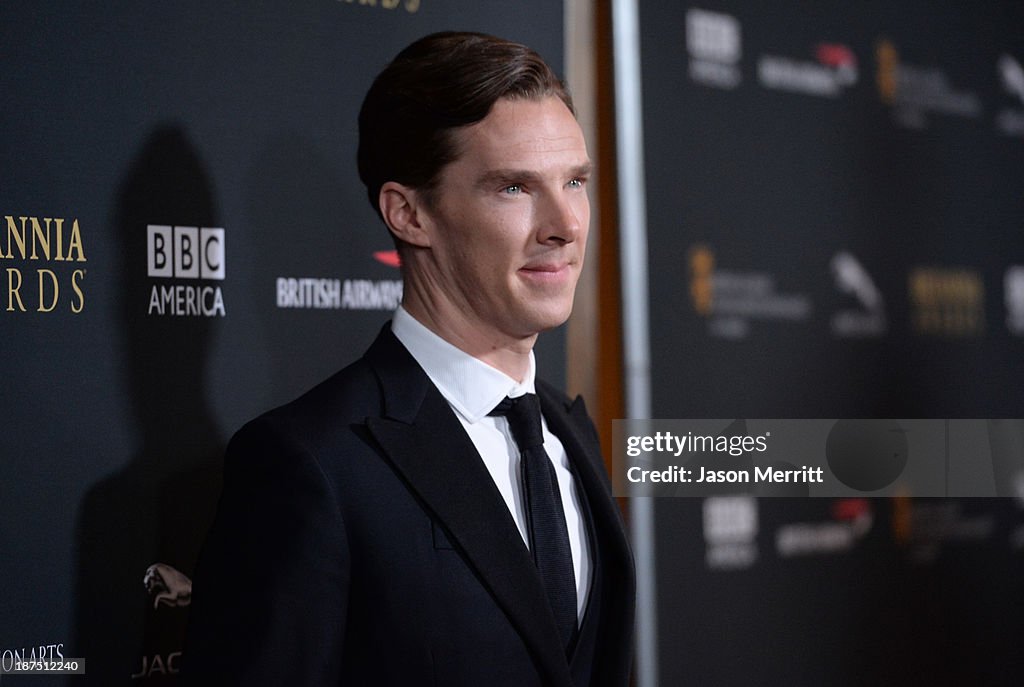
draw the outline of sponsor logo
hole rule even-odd
[[[809,298],[803,294],[781,294],[776,291],[775,279],[771,274],[761,271],[726,270],[717,267],[714,253],[707,245],[696,245],[689,251],[690,283],[690,293],[694,308],[698,314],[708,319],[710,334],[724,338],[741,339],[749,335],[751,320],[784,321],[803,321],[808,319],[812,310]]]
[[[143,580],[144,587],[153,599],[153,606],[155,610],[161,606],[178,607],[190,606],[192,590],[192,581],[185,575],[171,566],[161,563],[154,563],[146,570]]]
[[[3,312],[38,313],[69,312],[80,315],[85,306],[84,283],[87,272],[84,265],[87,261],[83,241],[83,233],[78,219],[13,215],[5,215],[3,232],[0,236],[0,303]]]
[[[887,326],[883,297],[868,273],[851,253],[843,251],[833,255],[830,265],[837,289],[856,298],[860,308],[843,310],[834,314],[831,321],[831,328],[834,335],[842,338],[855,337],[860,338],[881,336],[885,333]]]
[[[1019,525],[1009,534],[1009,546],[1012,551],[1017,551],[1024,550],[1024,525]]]
[[[349,5],[354,5],[368,7],[377,7],[387,10],[394,10],[400,8],[404,10],[408,13],[415,13],[420,9],[422,4],[421,0],[337,0],[337,2]]]
[[[912,561],[925,564],[933,562],[946,544],[991,540],[995,530],[995,517],[991,513],[964,515],[962,504],[956,500],[913,499],[906,496],[891,498],[893,510],[892,524],[894,537],[897,543],[906,548]]]
[[[133,680],[153,677],[155,675],[174,675],[178,674],[180,669],[178,663],[182,655],[182,651],[175,651],[165,655],[159,654],[154,654],[150,656],[142,655],[140,670],[130,676]]]
[[[1012,266],[1004,273],[1004,301],[1007,313],[1006,320],[1007,327],[1011,333],[1019,336],[1024,334],[1024,266]]]
[[[188,576],[171,566],[158,561],[147,568],[143,577],[143,585],[147,593],[153,600],[153,611],[163,608],[185,608],[191,604],[192,582]],[[179,662],[183,652],[176,646],[174,651],[141,655],[139,670],[129,676],[132,680],[145,679],[160,675],[176,675],[179,671]]]
[[[759,527],[758,521],[757,498],[750,496],[722,496],[706,498],[703,502],[703,531],[706,547],[705,563],[710,570],[733,570],[750,568],[756,561],[758,556],[756,541]]]
[[[392,311],[402,302],[403,282],[399,279],[386,279],[380,280],[301,277],[279,277],[276,281],[276,304],[278,308],[285,309],[367,310]],[[372,257],[378,262],[396,268],[401,266],[397,251],[375,251]]]
[[[188,226],[147,225],[147,275],[162,282],[152,284],[147,314],[163,316],[226,316],[223,294],[220,284],[205,284],[201,282],[219,282],[224,280],[226,271],[225,232],[223,228],[204,228]],[[177,283],[168,283],[162,280],[170,280]]]
[[[1018,61],[1008,54],[1003,54],[998,61],[997,66],[1004,91],[1020,100],[1024,105],[1024,69]],[[1007,136],[1024,137],[1024,109],[1020,108],[1005,107],[996,114],[996,127],[998,132]]]
[[[1015,95],[1024,105],[1024,70],[1018,61],[1008,54],[1003,54],[998,61],[998,67],[1004,89],[1008,94]]]
[[[892,107],[895,121],[904,127],[920,129],[927,126],[926,114],[930,112],[965,118],[978,118],[983,110],[978,96],[972,92],[955,90],[949,83],[947,76],[938,68],[912,65],[903,62],[894,44],[886,38],[876,44],[877,75],[876,79],[879,95],[883,103]]]
[[[831,521],[808,523],[794,523],[781,526],[776,533],[776,549],[780,557],[789,558],[809,555],[843,553],[851,550],[871,530],[874,521],[871,503],[866,499],[855,498],[838,500],[833,504]]]
[[[403,288],[402,280],[380,280],[278,277],[276,281],[276,303],[278,308],[287,309],[331,309],[392,311],[401,303]]]
[[[1017,551],[1024,550],[1024,524],[1019,524],[1008,534],[1008,540],[1009,546],[1012,551]],[[1018,471],[1013,481],[1014,500],[1018,509],[1024,509],[1024,471]]]
[[[975,337],[983,334],[985,325],[983,280],[979,272],[967,269],[951,269],[917,268],[910,273],[908,283],[913,331],[922,334],[955,337]]]
[[[397,250],[392,250],[388,251],[375,251],[373,254],[374,259],[383,264],[388,266],[397,268],[400,267],[401,262]]]
[[[758,62],[758,78],[761,85],[767,89],[787,91],[821,97],[837,98],[843,90],[856,84],[858,77],[857,61],[855,55],[847,46],[840,44],[819,44],[815,50],[816,61],[800,60],[773,55],[763,55]]]
[[[728,90],[736,88],[741,83],[741,74],[738,65],[741,55],[741,39],[740,22],[730,15],[694,8],[688,10],[686,16],[686,44],[690,56],[689,65],[689,76],[694,82],[709,86]]]

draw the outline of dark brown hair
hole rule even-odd
[[[385,182],[394,181],[428,193],[434,188],[440,170],[459,156],[453,133],[456,129],[482,121],[500,98],[522,98],[534,100],[550,96],[559,97],[574,114],[571,98],[564,84],[534,50],[520,44],[481,33],[443,32],[427,36],[406,47],[376,78],[365,98],[359,116],[358,170],[371,204],[378,213],[380,189]]]

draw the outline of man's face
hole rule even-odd
[[[426,215],[431,226],[431,258],[425,280],[427,298],[458,309],[459,317],[496,342],[507,337],[522,339],[565,322],[571,311],[575,286],[581,270],[589,224],[589,202],[585,191],[590,165],[581,129],[567,107],[556,96],[538,100],[499,100],[485,119],[456,133],[459,157],[443,169]]]

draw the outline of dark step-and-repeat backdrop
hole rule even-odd
[[[558,66],[562,63],[562,3],[452,0],[315,0],[304,3],[9,3],[0,7],[0,475],[0,658],[86,657],[87,676],[66,678],[69,684],[173,684],[178,668],[193,564],[216,501],[223,444],[245,420],[302,392],[364,350],[401,296],[389,240],[355,175],[356,112],[373,75],[404,45],[427,32],[451,28],[483,30],[527,42]],[[641,2],[655,417],[1020,417],[1024,392],[1024,11],[1015,3],[785,3],[708,2],[698,7],[668,2]],[[720,497],[656,500],[660,684],[1017,684],[1024,669],[1024,500],[768,499]],[[545,377],[563,376],[564,339],[556,333],[539,353]]]
[[[357,110],[372,79],[401,48],[422,35],[445,29],[480,30],[528,43],[558,67],[562,64],[563,7],[559,1],[478,2],[473,0],[313,0],[306,2],[28,2],[0,4],[0,446],[0,658],[87,658],[86,677],[3,677],[1,681],[111,685],[172,683],[179,666],[192,568],[218,496],[222,452],[227,439],[245,420],[294,397],[362,353],[400,300],[401,284],[386,230],[370,207],[355,168]],[[564,378],[564,337],[553,333],[539,352],[539,367],[555,381]]]
[[[1020,418],[1024,413],[1024,10],[1020,3],[708,2],[698,3],[640,2],[646,176],[649,217],[653,416],[661,418]],[[737,497],[655,499],[660,684],[730,685],[1021,684],[1024,667],[1024,498],[964,500],[926,499],[761,499]]]

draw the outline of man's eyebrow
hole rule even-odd
[[[489,187],[504,184],[518,184],[522,183],[531,184],[541,179],[541,175],[536,172],[528,170],[509,169],[490,170],[482,174],[476,184],[481,187]],[[571,168],[567,174],[571,178],[587,176],[592,172],[593,164],[589,162]]]
[[[585,177],[590,175],[593,170],[593,163],[589,162],[573,167],[570,173],[572,177]]]
[[[490,187],[505,184],[530,183],[537,181],[540,177],[537,173],[526,170],[510,169],[496,169],[485,172],[478,178],[477,185],[481,187]]]

